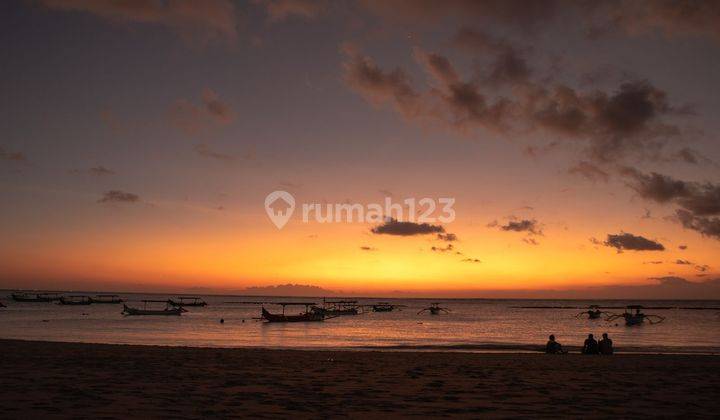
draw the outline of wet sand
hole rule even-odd
[[[720,412],[720,357],[695,355],[617,355],[609,357],[573,355],[326,351],[193,348],[34,342],[0,340],[0,418],[61,417],[164,417],[183,418],[251,416],[256,417],[333,417],[342,415],[357,418],[385,416],[463,416],[467,417],[550,416],[601,417],[613,416],[710,417]]]

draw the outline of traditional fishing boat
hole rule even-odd
[[[148,315],[169,316],[174,315],[178,316],[187,311],[183,308],[172,305],[169,300],[142,300],[144,305],[143,309],[130,307],[123,303],[124,308],[121,314],[129,316],[144,315]],[[148,303],[165,303],[165,309],[147,309]]]
[[[11,294],[11,298],[15,301],[20,302],[50,302],[60,300],[61,295],[57,293],[39,292],[17,292]]]
[[[419,311],[418,314],[420,314],[426,311],[427,311],[432,315],[438,315],[442,312],[448,313],[451,311],[447,308],[440,307],[438,302],[433,302],[430,307],[425,308]]]
[[[356,300],[347,300],[329,301],[323,300],[323,307],[313,307],[313,311],[320,312],[327,316],[355,315],[359,315],[359,309],[361,308]]]
[[[169,301],[171,305],[179,307],[203,307],[208,305],[203,299],[199,297],[186,296],[182,296],[175,300],[170,299]]]
[[[387,302],[379,302],[378,304],[372,305],[372,308],[373,312],[392,312],[395,308],[396,306],[391,304]]]
[[[589,320],[590,319],[599,319],[604,312],[600,310],[598,305],[590,305],[587,310],[581,312],[576,315],[576,317],[587,316]]]
[[[118,296],[120,295],[110,294],[100,294],[102,295],[97,295],[91,298],[93,304],[117,304],[122,303],[125,301]]]
[[[625,308],[625,312],[621,314],[613,314],[608,317],[606,321],[612,321],[622,317],[625,321],[626,326],[633,326],[642,325],[646,321],[651,324],[655,324],[665,321],[664,317],[657,315],[649,314],[645,314],[642,312],[643,306],[639,305],[629,305]]]
[[[84,295],[69,295],[60,297],[58,304],[63,305],[89,305],[93,303],[92,299],[88,296]]]
[[[273,303],[282,306],[282,314],[275,314],[271,313],[264,308],[264,306],[261,307],[261,320],[274,323],[279,322],[285,323],[286,322],[314,322],[323,321],[327,318],[325,313],[316,310],[316,303],[296,302],[284,302],[280,303]],[[285,310],[286,306],[305,306],[305,311],[296,315],[286,315]]]

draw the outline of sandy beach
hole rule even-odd
[[[183,418],[248,416],[259,417],[288,417],[349,416],[354,418],[385,416],[556,416],[680,416],[709,417],[720,412],[717,390],[720,386],[720,357],[695,355],[617,355],[609,357],[576,355],[440,353],[436,352],[378,352],[192,348],[61,343],[0,340],[3,355],[0,359],[0,418],[27,418],[35,416],[68,417],[164,417]]]

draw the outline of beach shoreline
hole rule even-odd
[[[0,415],[4,418],[27,418],[34,415],[57,417],[172,417],[187,418],[252,416],[256,417],[381,416],[550,416],[559,414],[577,417],[636,416],[680,416],[709,417],[720,410],[716,391],[720,385],[720,357],[700,355],[651,355],[625,354],[602,356],[413,351],[358,351],[146,346],[1,340],[0,377],[3,391],[0,397]]]

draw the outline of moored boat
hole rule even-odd
[[[91,298],[93,304],[117,304],[125,302],[119,295],[111,294],[100,294],[102,295],[97,295]]]
[[[275,314],[271,313],[264,308],[264,305],[261,309],[261,319],[270,322],[275,323],[280,322],[284,323],[289,322],[314,322],[323,321],[326,319],[326,315],[321,311],[314,310],[315,303],[307,303],[285,302],[283,303],[276,303],[277,305],[281,305],[283,309],[281,314]],[[305,306],[305,311],[296,315],[285,315],[285,306]]]
[[[89,305],[93,303],[92,299],[88,296],[84,295],[69,295],[60,297],[58,304],[63,305]]]
[[[170,316],[178,316],[187,311],[181,307],[177,307],[170,304],[170,301],[166,300],[143,300],[144,305],[143,309],[130,307],[123,303],[124,310],[120,314],[131,316],[145,315]],[[166,305],[164,309],[147,309],[147,303],[165,303]]]
[[[199,297],[187,296],[182,296],[177,298],[177,300],[170,299],[169,301],[171,305],[179,307],[203,307],[208,305],[203,299]]]
[[[59,294],[55,293],[29,292],[16,292],[11,294],[12,299],[17,302],[50,302],[59,300],[61,297]]]

